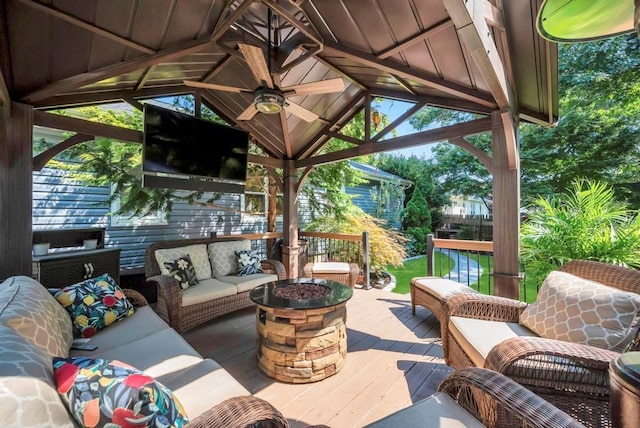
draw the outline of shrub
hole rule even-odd
[[[427,234],[431,233],[431,216],[429,207],[418,186],[416,187],[412,195],[403,212],[405,233],[410,240],[414,243],[415,254],[426,254],[426,240]]]
[[[577,179],[563,195],[547,199],[540,197],[535,202],[528,220],[522,225],[521,232],[522,259],[527,270],[527,274],[540,281],[550,272],[568,261],[576,259],[599,261],[607,263],[624,265],[640,268],[640,217],[637,211],[627,209],[623,204],[615,201],[613,189],[601,182]]]

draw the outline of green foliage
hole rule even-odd
[[[471,228],[467,226],[464,226],[460,228],[460,229],[456,234],[456,239],[465,240],[473,240],[474,238],[473,232]]]
[[[387,265],[400,266],[407,255],[404,246],[407,240],[403,236],[387,227],[384,221],[370,216],[354,205],[347,209],[343,216],[337,217],[330,213],[318,218],[307,226],[307,230],[330,233],[339,233],[360,235],[365,231],[369,231],[370,247],[370,265],[377,273]],[[352,255],[346,254],[340,254],[338,259],[343,260],[351,259]]]
[[[540,281],[551,271],[568,261],[576,259],[589,260],[640,267],[640,218],[638,211],[627,209],[625,205],[616,201],[611,187],[601,182],[585,180],[575,180],[567,191],[559,197],[539,197],[535,202],[528,220],[523,223],[521,233],[522,262],[524,262],[527,274]]]
[[[371,189],[371,196],[376,206],[375,216],[378,218],[383,219],[389,224],[398,222],[402,219],[403,209],[402,203],[404,199],[404,187],[392,181],[382,180],[379,185]]]
[[[419,187],[416,187],[411,197],[404,210],[403,215],[404,219],[403,223],[405,230],[405,235],[411,239],[412,243],[412,251],[416,254],[426,254],[426,239],[428,234],[431,233],[431,217],[428,204],[423,196]]]

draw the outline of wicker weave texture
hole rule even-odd
[[[268,402],[256,397],[248,396],[241,396],[228,399],[210,409],[187,424],[187,428],[240,428],[253,427],[276,428],[286,428],[290,426],[284,416]]]

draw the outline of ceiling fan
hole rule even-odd
[[[267,114],[277,114],[283,109],[295,115],[308,122],[318,119],[318,115],[286,98],[290,96],[331,93],[344,91],[345,87],[342,78],[336,78],[290,86],[280,88],[273,82],[271,74],[261,48],[251,45],[239,44],[239,49],[256,80],[261,83],[259,87],[253,90],[230,86],[194,81],[184,80],[186,86],[237,93],[252,93],[254,102],[238,116],[236,120],[250,120],[259,112]]]

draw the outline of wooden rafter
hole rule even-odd
[[[269,176],[273,179],[274,183],[278,189],[282,192],[284,191],[284,184],[282,179],[279,175],[274,167],[266,166],[264,166],[264,168],[267,172]]]
[[[219,62],[215,65],[206,73],[201,77],[200,82],[208,82],[216,76],[220,72],[230,63],[233,61],[233,56],[228,54]]]
[[[201,118],[202,114],[202,98],[201,91],[196,91],[194,94],[194,113],[195,117],[200,118]]]
[[[430,27],[418,34],[409,38],[397,45],[377,55],[377,59],[384,59],[399,53],[441,31],[451,27],[453,23],[450,18],[446,18]]]
[[[133,58],[129,60],[63,79],[45,86],[27,95],[22,98],[24,102],[31,104],[49,97],[90,84],[164,62],[174,60],[198,51],[210,45],[211,41],[211,37],[207,36],[161,50],[152,55]]]
[[[454,23],[457,33],[469,52],[488,86],[497,104],[500,109],[511,108],[515,100],[507,80],[503,64],[496,46],[491,36],[491,32],[485,18],[485,0],[443,0],[443,3]]]
[[[315,57],[315,55],[322,51],[322,47],[317,46],[303,52],[299,57],[283,66],[278,69],[279,73],[284,73],[289,70],[300,64],[308,59]]]
[[[0,107],[4,107],[5,112],[7,116],[11,103],[11,99],[10,95],[13,83],[13,77],[11,65],[11,57],[9,51],[9,47],[8,32],[6,18],[6,4],[0,6]]]
[[[251,163],[268,167],[281,169],[284,168],[285,160],[283,159],[278,159],[271,157],[267,157],[250,154],[248,154],[247,158],[249,163]]]
[[[96,136],[84,134],[76,134],[53,146],[33,158],[33,171],[40,171],[50,160],[63,151],[76,145],[89,141],[94,140]]]
[[[473,135],[485,132],[490,131],[492,122],[491,118],[483,118],[471,121],[425,131],[405,136],[398,137],[380,142],[368,143],[359,146],[322,155],[307,158],[296,161],[296,167],[301,168],[314,165],[319,165],[331,163],[355,157],[412,147],[463,136]]]
[[[484,17],[488,25],[489,25],[504,32],[505,29],[505,23],[503,14],[502,10],[494,5],[488,1],[481,3],[484,10]]]
[[[483,151],[474,145],[461,137],[449,139],[449,143],[457,146],[462,148],[475,156],[485,167],[490,174],[493,174],[493,159]]]
[[[353,144],[357,145],[361,145],[370,140],[362,140],[340,133],[331,131],[327,131],[324,135],[330,138],[334,138]]]
[[[328,138],[325,134],[336,126],[338,126],[341,121],[348,122],[360,110],[354,108],[359,104],[363,102],[365,94],[364,92],[360,92],[346,105],[319,131],[309,140],[309,144],[300,152],[299,160],[312,155],[317,149],[321,147]],[[345,118],[345,117],[350,111],[352,113]]]
[[[228,0],[227,4],[211,35],[210,39],[214,41],[219,39],[228,29],[248,8],[255,0],[245,0],[232,11],[230,12],[231,7],[237,0]],[[225,17],[225,13],[229,13],[227,17]]]
[[[9,93],[3,74],[1,70],[0,71],[0,107],[3,108],[9,109],[11,104],[11,99]]]
[[[51,6],[49,6],[33,0],[19,0],[21,3],[59,19],[118,43],[149,55],[154,54],[156,51],[148,47],[113,33],[69,14]]]
[[[144,87],[147,81],[152,73],[155,69],[157,65],[152,65],[145,70],[140,77],[134,88],[135,91],[138,91]]]
[[[418,95],[405,80],[398,76],[394,74],[390,74],[391,77],[401,86],[408,92],[413,95]]]
[[[495,103],[491,96],[482,92],[471,89],[453,82],[448,81],[433,75],[417,70],[411,68],[386,59],[379,59],[374,55],[343,45],[327,41],[325,44],[325,52],[329,54],[334,54],[373,68],[411,80],[451,95],[489,107],[494,107]]]
[[[417,103],[402,114],[379,132],[372,138],[372,142],[379,141],[383,137],[392,131],[414,114],[424,107],[428,103],[424,100]]]
[[[124,97],[121,99],[133,107],[140,111],[143,111],[144,107],[144,105],[133,97],[127,96],[128,97]]]
[[[516,128],[514,121],[512,112],[508,109],[505,109],[500,112],[500,116],[505,135],[505,139],[507,160],[507,165],[510,170],[515,170],[519,168],[519,157],[517,151]]]
[[[298,194],[302,186],[309,175],[315,168],[314,166],[310,166],[306,168],[305,168],[302,173],[298,178],[298,182],[296,186],[296,194]]]
[[[276,2],[271,0],[262,0],[262,2],[294,26],[294,27],[319,46],[323,46],[323,41],[321,36],[310,20],[306,19],[308,25],[303,24],[300,20],[293,15],[285,8]],[[304,14],[305,13],[301,10],[299,11]]]
[[[43,127],[70,131],[88,135],[100,136],[125,142],[142,143],[142,133],[138,131],[90,121],[35,110],[33,114],[34,121],[34,125],[43,126]]]
[[[372,97],[370,92],[365,93],[364,116],[364,124],[365,130],[364,128],[365,135],[364,140],[369,143],[371,135],[371,105]]]

